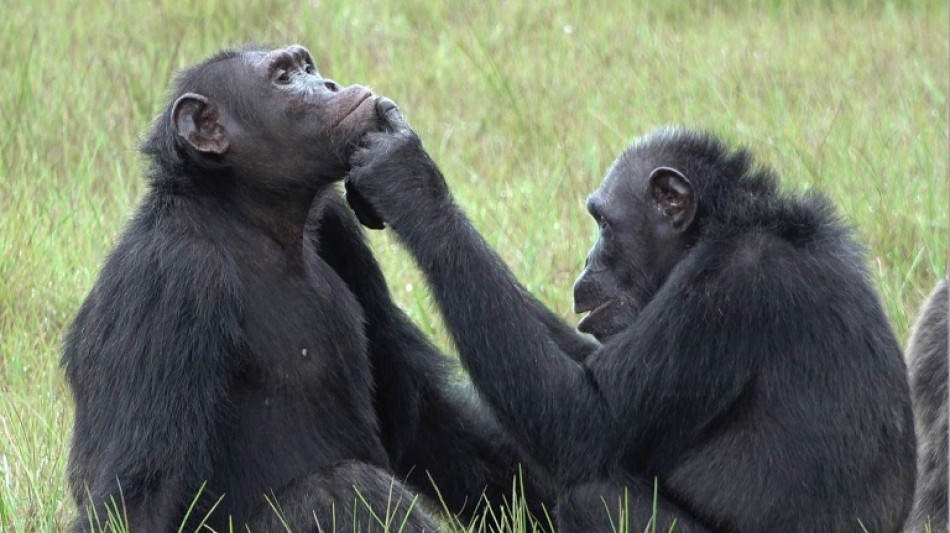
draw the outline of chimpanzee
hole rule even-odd
[[[391,300],[382,273],[364,241],[361,228],[333,183],[346,174],[350,154],[365,132],[381,126],[372,92],[361,86],[343,88],[318,73],[307,49],[249,46],[225,51],[181,73],[169,105],[157,118],[142,147],[149,160],[149,188],[79,312],[66,338],[63,362],[76,405],[68,484],[81,511],[72,531],[100,530],[111,514],[127,521],[131,531],[175,531],[186,520],[192,530],[200,521],[220,532],[247,523],[256,531],[285,530],[273,509],[279,509],[294,531],[366,531],[380,530],[376,518],[405,526],[404,531],[433,531],[437,526],[401,480],[425,494],[437,495],[453,511],[470,516],[483,490],[496,503],[509,494],[520,463],[514,448],[486,411],[454,383],[452,368]],[[533,312],[554,331],[568,328],[537,303]],[[539,502],[543,483],[526,480],[527,498]]]
[[[676,531],[789,532],[898,531],[909,511],[914,483],[915,440],[906,370],[899,347],[862,263],[861,250],[828,201],[815,194],[795,196],[780,192],[772,172],[755,167],[748,151],[729,149],[712,135],[676,128],[661,129],[633,143],[619,158],[587,205],[601,232],[574,287],[575,311],[588,313],[578,326],[602,343],[580,360],[565,353],[526,307],[532,300],[455,204],[441,174],[391,100],[379,100],[390,131],[369,134],[355,154],[347,185],[360,194],[362,217],[388,223],[422,269],[476,387],[511,434],[559,484],[557,515],[561,531],[612,531],[626,520],[631,531],[642,531],[656,504],[660,531],[676,520]]]
[[[940,281],[923,306],[914,328],[906,353],[910,368],[911,387],[918,439],[918,465],[916,495],[913,507],[905,529],[909,533],[920,533],[925,531],[928,523],[934,533],[948,531],[948,448],[948,419],[950,415],[948,404],[948,346],[950,339],[948,332],[948,298],[948,277]]]

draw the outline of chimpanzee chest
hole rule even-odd
[[[277,274],[270,276],[256,276],[246,282],[247,296],[245,309],[247,357],[248,370],[260,377],[258,384],[274,393],[305,394],[315,386],[332,390],[345,383],[348,389],[370,379],[370,375],[362,310],[354,295],[333,270],[322,263],[311,268],[311,275]],[[250,374],[248,383],[256,382]]]
[[[378,433],[378,426],[372,402],[372,376],[368,357],[362,310],[351,291],[329,266],[318,260],[303,272],[283,269],[258,268],[244,278],[245,299],[243,353],[235,355],[241,359],[232,383],[231,402],[223,431],[229,435],[228,461],[243,465],[253,471],[267,471],[269,480],[254,480],[262,485],[254,489],[274,489],[306,472],[343,460],[356,460],[382,465],[388,463]],[[240,480],[239,485],[248,485],[248,480]],[[250,466],[259,462],[261,469]]]

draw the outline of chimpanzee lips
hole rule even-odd
[[[614,301],[609,299],[599,303],[595,303],[585,304],[582,306],[575,305],[574,313],[578,313],[591,312],[588,314],[592,314],[606,307]]]
[[[579,313],[587,312],[586,316],[579,322],[577,327],[579,331],[588,332],[588,328],[593,320],[595,320],[596,315],[613,304],[614,300],[607,300],[599,304],[581,307],[576,307],[574,312]]]
[[[346,105],[347,101],[351,101],[350,105],[346,107],[346,111],[340,114],[337,119],[332,122],[328,128],[328,131],[332,131],[342,125],[344,121],[352,115],[368,100],[373,97],[372,91],[360,86],[352,86],[341,93],[335,98],[345,99],[345,102],[341,102],[341,105]]]

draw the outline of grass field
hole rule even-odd
[[[582,208],[585,196],[596,187],[610,162],[631,139],[660,124],[677,123],[713,130],[730,140],[750,146],[793,190],[819,189],[830,195],[860,234],[877,287],[900,340],[905,341],[919,302],[947,267],[948,201],[948,9],[945,1],[869,2],[756,2],[751,0],[651,2],[533,2],[489,0],[481,3],[400,2],[283,2],[50,0],[46,2],[0,0],[0,317],[0,533],[61,531],[73,512],[64,477],[72,404],[58,365],[63,334],[143,188],[137,140],[162,105],[171,74],[229,44],[251,41],[305,44],[322,70],[343,84],[364,83],[399,102],[446,175],[461,205],[532,291],[572,321],[570,287],[596,230]],[[413,265],[386,234],[372,237],[399,302],[448,350],[447,338]]]

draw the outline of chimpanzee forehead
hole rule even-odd
[[[244,52],[232,62],[232,71],[234,76],[239,79],[257,72],[266,71],[270,60],[272,57],[272,50],[252,50]]]
[[[600,187],[591,195],[591,199],[599,204],[620,206],[635,203],[642,194],[650,170],[645,162],[632,158],[628,158],[626,151],[612,165]]]
[[[247,75],[251,71],[257,70],[264,66],[274,52],[281,49],[270,46],[260,45],[246,45],[224,51],[200,64],[195,70],[210,71],[217,71],[219,76],[233,76],[237,82],[240,77]]]
[[[310,54],[304,48],[298,45],[294,45],[289,47],[269,48],[260,48],[246,49],[243,54],[245,62],[254,69],[265,67],[276,58],[289,52],[293,55],[304,53]]]
[[[266,68],[269,63],[284,49],[278,48],[279,49],[261,50],[249,51],[244,56],[244,60],[247,65],[253,69]]]
[[[629,147],[616,160],[608,171],[603,184],[603,188],[617,192],[626,190],[635,191],[643,188],[651,172],[654,168],[670,163],[648,151],[641,150],[637,147]]]
[[[261,50],[257,51],[251,51],[245,52],[242,56],[243,61],[249,65],[253,66],[257,66],[262,64],[266,62],[272,51],[266,50]]]

